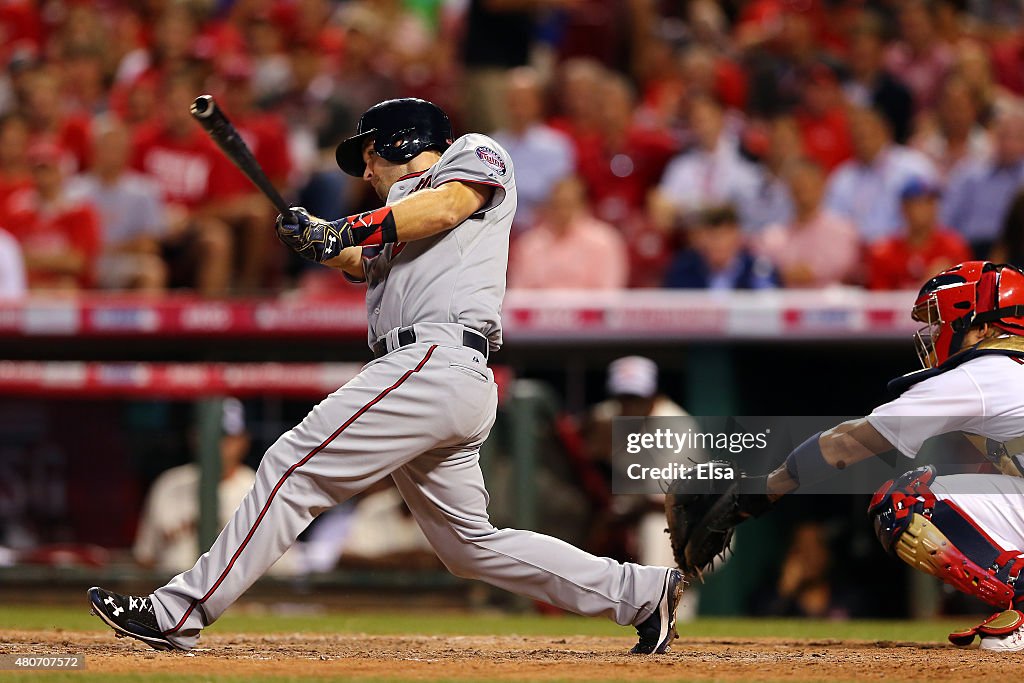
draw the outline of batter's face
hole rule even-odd
[[[380,157],[374,150],[374,143],[370,139],[363,148],[363,159],[366,166],[363,175],[363,180],[370,184],[380,199],[386,200],[391,188],[399,178],[406,174],[406,164],[396,164]]]

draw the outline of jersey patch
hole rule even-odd
[[[480,146],[475,149],[476,154],[481,161],[489,167],[495,170],[499,175],[504,176],[507,170],[505,162],[495,150],[489,147],[484,146]]]

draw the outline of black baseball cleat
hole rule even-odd
[[[91,613],[97,616],[113,629],[118,637],[130,637],[141,641],[157,650],[181,650],[166,638],[165,638],[157,622],[150,597],[121,595],[98,587],[92,587],[87,591],[91,607]]]
[[[662,595],[654,612],[646,619],[635,627],[639,637],[638,643],[630,650],[630,654],[662,654],[669,651],[672,640],[677,637],[676,624],[676,613],[683,591],[685,583],[682,573],[676,569],[669,569],[666,574]]]

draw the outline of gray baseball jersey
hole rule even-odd
[[[385,337],[389,352],[365,366],[355,378],[319,403],[300,424],[279,438],[263,456],[254,486],[210,549],[194,565],[151,595],[157,620],[166,637],[181,648],[194,647],[201,629],[213,622],[283,554],[316,515],[390,475],[440,559],[456,575],[475,579],[582,614],[608,616],[623,625],[640,623],[657,609],[667,581],[667,570],[596,557],[559,540],[527,531],[494,528],[487,515],[488,498],[479,466],[479,449],[494,423],[498,390],[481,354],[462,344],[466,326],[485,334],[496,349],[501,343],[500,306],[504,290],[508,239],[516,202],[514,171],[505,151],[484,135],[462,136],[427,172],[402,179],[391,190],[389,202],[419,189],[461,181],[495,186],[492,199],[481,211],[448,232],[408,244],[389,246],[365,262],[371,343]],[[398,327],[412,325],[417,341],[403,346],[396,344]]]
[[[485,207],[452,230],[414,242],[388,245],[372,258],[364,258],[364,269],[367,282],[368,340],[371,345],[391,329],[419,322],[459,323],[483,333],[489,340],[493,351],[501,346],[500,310],[505,288],[510,229],[517,203],[516,185],[511,161],[504,149],[488,137],[476,133],[459,137],[432,167],[422,173],[406,176],[391,188],[387,201],[389,205],[423,188],[436,188],[450,182],[470,182],[494,187],[493,196]]]

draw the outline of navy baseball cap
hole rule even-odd
[[[938,185],[927,178],[916,177],[909,180],[903,187],[900,193],[901,202],[922,197],[937,197],[941,195],[941,190]]]

